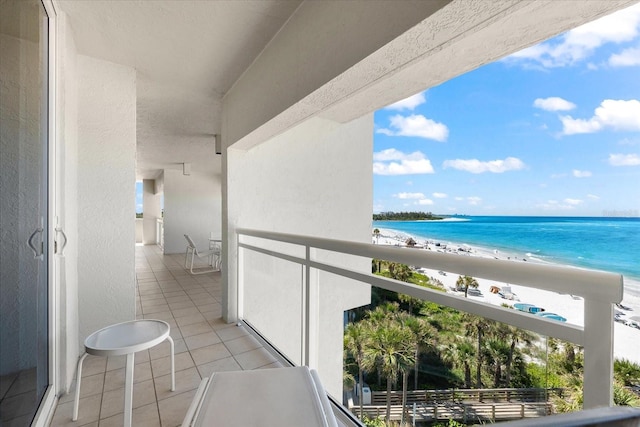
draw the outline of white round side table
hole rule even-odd
[[[77,374],[77,383],[72,421],[76,421],[78,417],[79,398],[82,375],[82,366],[85,358],[90,354],[103,357],[126,355],[124,410],[124,427],[131,427],[132,417],[134,358],[136,352],[148,349],[168,339],[171,347],[171,391],[175,391],[174,343],[170,335],[170,325],[162,320],[142,319],[110,325],[93,333],[87,337],[84,344],[86,352],[78,361]]]

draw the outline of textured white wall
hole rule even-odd
[[[78,283],[78,123],[77,52],[72,32],[64,13],[59,13],[57,19],[59,29],[57,42],[58,66],[57,75],[58,79],[56,104],[58,115],[56,148],[57,154],[56,215],[59,220],[58,226],[62,228],[67,237],[67,242],[63,256],[55,256],[58,267],[58,283],[60,295],[58,311],[59,330],[58,337],[60,390],[65,392],[69,390],[75,371],[80,349],[79,335]],[[63,237],[59,236],[61,242]]]
[[[136,72],[131,68],[84,56],[78,54],[78,213],[78,304],[81,340],[94,331],[110,324],[135,319],[135,281],[134,252],[136,116]]]
[[[208,249],[210,231],[217,236],[221,236],[221,180],[219,175],[205,175],[192,171],[190,175],[183,175],[182,170],[165,169],[163,182],[164,196],[164,254],[184,253],[186,246],[185,234],[190,234],[198,249]]]
[[[156,184],[156,180],[144,179],[143,182],[143,219],[142,242],[145,244],[156,244],[156,222],[157,218],[161,218],[161,194],[158,190]]]
[[[226,243],[230,245],[228,275],[229,287],[225,291],[227,308],[233,313],[235,301],[235,266],[234,229],[241,227],[363,242],[370,242],[372,202],[372,160],[373,116],[367,115],[344,125],[319,118],[313,119],[249,151],[229,150],[227,161],[228,178],[227,182],[229,235]],[[246,317],[257,323],[277,345],[294,357],[299,354],[300,302],[298,298],[301,270],[282,261],[267,259],[260,255],[248,255],[245,261]],[[343,310],[369,303],[370,289],[368,285],[320,274],[320,311],[318,368],[324,385],[332,395],[342,398],[342,360]],[[348,262],[366,272],[370,269],[369,261]]]

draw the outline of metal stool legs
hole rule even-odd
[[[74,406],[72,420],[76,421],[78,417],[78,410],[79,402],[80,390],[82,375],[82,367],[84,360],[88,355],[88,353],[84,353],[82,357],[79,359],[77,367],[76,391],[75,393]]]

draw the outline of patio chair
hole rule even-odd
[[[195,244],[189,235],[183,234],[188,243],[185,254],[185,268],[189,268],[190,273],[195,275],[198,274],[203,274],[218,271],[220,271],[214,267],[214,262],[220,257],[220,249],[216,248],[205,251],[198,251]],[[194,271],[194,261],[195,257],[203,259],[207,259],[207,263],[211,268],[207,268],[203,270]]]

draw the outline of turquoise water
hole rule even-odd
[[[618,273],[625,276],[625,281],[635,293],[640,291],[640,218],[553,217],[470,216],[457,221],[373,221],[373,227],[396,230],[413,236],[418,240],[429,239],[446,243],[466,244],[514,254],[519,256],[536,258],[549,262]]]

